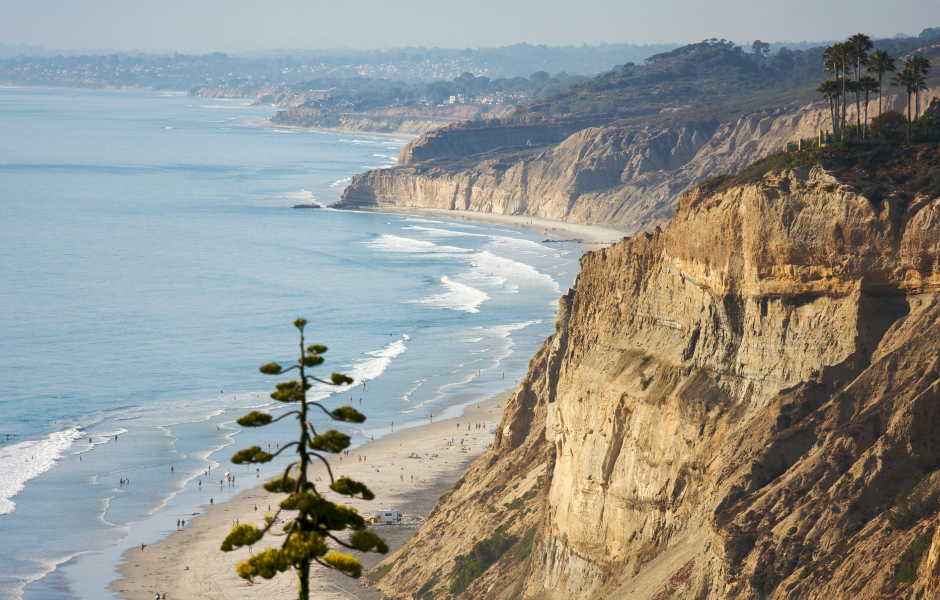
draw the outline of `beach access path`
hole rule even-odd
[[[327,470],[318,462],[311,468],[310,477],[324,479],[316,486],[331,501],[356,507],[363,516],[372,516],[379,508],[394,509],[406,515],[403,524],[373,526],[393,552],[413,536],[437,501],[461,476],[469,464],[491,446],[494,436],[489,431],[498,427],[505,404],[511,393],[507,390],[484,402],[468,406],[462,416],[399,430],[350,450],[348,459],[331,454],[330,463],[334,476],[345,475],[363,482],[376,494],[372,502],[345,498],[329,490]],[[133,547],[122,554],[123,564],[117,569],[120,576],[107,588],[126,600],[152,600],[155,594],[165,594],[168,600],[249,598],[284,599],[297,598],[296,579],[292,572],[285,572],[270,580],[258,578],[253,586],[237,576],[234,566],[250,557],[247,547],[224,553],[219,548],[236,518],[241,523],[261,525],[270,504],[273,513],[282,494],[270,494],[259,486],[244,491],[231,500],[212,506],[204,505],[205,514],[188,521],[184,529],[171,533],[167,539],[142,549]],[[385,556],[377,554],[359,555],[364,567],[362,580],[355,580],[318,566],[311,569],[311,597],[322,600],[379,599],[383,594],[362,585],[366,573]],[[254,553],[280,543],[284,538],[267,536],[253,548]],[[475,429],[474,423],[484,423],[483,429]],[[460,451],[462,438],[467,451]]]

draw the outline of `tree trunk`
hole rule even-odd
[[[908,92],[907,97],[907,143],[910,144],[911,130],[911,94],[912,93]]]
[[[847,99],[846,88],[847,64],[843,64],[842,74],[843,72],[842,81],[842,112],[840,117],[842,134],[844,140],[844,134],[846,123],[846,117]]]
[[[865,97],[865,101],[864,105],[865,109],[864,132],[863,139],[868,139],[868,114],[869,96],[869,92],[866,88]]]
[[[860,99],[859,80],[861,61],[860,55],[857,60],[857,66],[855,74],[856,92],[855,90],[856,102],[856,108],[857,116],[856,114],[857,130],[856,135],[860,138],[862,137],[861,132],[862,132],[861,121]]]
[[[882,78],[880,75],[878,80],[879,86],[879,117],[882,113]]]
[[[299,600],[309,600],[309,592],[310,560],[307,560],[302,561],[300,569],[298,571],[298,584]]]

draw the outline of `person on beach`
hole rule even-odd
[[[213,498],[210,498],[210,505],[213,505]]]
[[[181,523],[181,527],[185,528],[185,520],[182,520]]]
[[[180,527],[180,519],[178,519],[177,522],[177,529],[181,528]]]

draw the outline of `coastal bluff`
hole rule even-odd
[[[700,181],[722,173],[738,173],[754,161],[780,151],[790,141],[816,137],[821,129],[831,129],[828,107],[821,102],[802,101],[728,117],[720,113],[687,108],[641,111],[626,118],[600,115],[543,119],[522,116],[456,123],[421,135],[402,148],[396,167],[368,171],[354,177],[333,207],[348,209],[395,207],[418,207],[536,217],[646,231],[667,225],[675,212],[681,192]],[[904,94],[885,97],[885,110],[904,107]],[[927,98],[940,94],[940,87],[925,93]],[[849,118],[854,118],[854,107],[849,107]]]
[[[940,181],[938,152],[925,150],[908,160],[925,166],[920,191],[888,189],[878,196],[843,174],[861,167],[830,169],[821,164],[757,165],[737,177],[711,180],[683,194],[672,223],[583,256],[576,285],[560,300],[555,334],[542,345],[505,410],[493,448],[482,455],[440,501],[416,536],[369,575],[373,584],[391,598],[594,599],[826,599],[935,597],[940,588],[940,537],[933,537],[940,506]]]

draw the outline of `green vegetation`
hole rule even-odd
[[[915,137],[916,144],[908,146],[902,144],[890,144],[879,139],[846,141],[823,147],[815,147],[798,151],[774,154],[754,162],[743,171],[732,178],[726,178],[722,183],[706,188],[709,193],[720,192],[730,188],[760,182],[768,173],[778,173],[784,170],[820,164],[842,181],[855,186],[865,197],[874,202],[893,195],[906,202],[917,194],[925,194],[932,197],[940,196],[940,147],[934,143],[924,143],[923,138]]]
[[[515,536],[509,536],[502,532],[496,532],[493,536],[476,543],[468,555],[461,555],[456,558],[454,571],[456,575],[449,589],[450,593],[455,595],[464,592],[473,582],[477,578],[491,566],[497,562],[501,556],[515,544],[516,540]]]
[[[526,559],[530,555],[535,542],[536,537],[538,530],[538,525],[533,525],[523,536],[515,546],[511,549],[511,555],[517,560],[521,561]]]
[[[538,494],[543,482],[543,478],[540,476],[538,481],[535,486],[511,502],[507,503],[504,503],[504,507],[509,510],[517,510],[523,506],[525,502],[534,497]]]
[[[653,376],[648,376],[650,377],[641,377],[641,389],[645,391],[649,386],[653,380]]]
[[[391,571],[395,563],[395,561],[381,566],[376,568],[365,576],[371,583],[375,583]]]
[[[372,501],[374,494],[363,484],[348,478],[334,479],[328,462],[321,453],[338,453],[349,446],[350,437],[332,429],[319,434],[308,418],[308,411],[314,407],[323,411],[331,420],[354,423],[364,423],[365,417],[348,405],[329,411],[320,403],[308,403],[306,393],[315,381],[328,386],[340,386],[353,383],[352,379],[340,373],[333,373],[327,381],[307,374],[307,370],[322,364],[327,348],[321,345],[304,346],[305,318],[294,321],[300,337],[300,354],[296,365],[285,368],[274,362],[260,367],[260,372],[271,375],[280,375],[296,369],[300,379],[279,383],[271,396],[274,400],[298,407],[274,419],[270,414],[254,411],[237,420],[242,427],[265,426],[290,416],[296,417],[300,427],[300,439],[282,445],[273,455],[255,446],[238,451],[231,459],[234,464],[267,463],[279,454],[293,447],[300,458],[287,466],[282,475],[271,479],[264,487],[268,492],[288,494],[280,503],[277,512],[267,518],[264,530],[248,524],[236,525],[222,543],[221,550],[226,552],[256,543],[266,535],[283,536],[284,540],[280,547],[267,548],[237,565],[238,576],[251,581],[258,576],[268,579],[291,568],[297,572],[299,599],[309,599],[309,570],[314,562],[355,578],[361,577],[362,565],[353,555],[328,549],[327,542],[352,550],[386,553],[389,549],[382,539],[368,529],[364,520],[354,509],[328,501],[306,477],[312,458],[320,459],[326,466],[330,479],[330,489],[340,494]],[[274,527],[282,510],[297,511],[297,515],[275,533]],[[348,529],[353,532],[343,540],[335,534]],[[296,473],[296,479],[291,477],[292,471]]]
[[[901,583],[914,583],[917,579],[917,570],[924,554],[930,547],[935,529],[935,527],[931,527],[915,540],[905,551],[900,558],[896,566],[895,581]]]
[[[431,577],[419,588],[415,594],[415,598],[418,600],[432,600],[437,594],[434,589],[440,581],[440,577],[441,569],[439,568],[433,572]]]
[[[888,512],[887,519],[892,529],[899,530],[907,529],[919,521],[926,513],[934,502],[935,496],[926,495],[924,484],[919,484],[910,489],[903,490],[897,495],[895,507]]]
[[[820,57],[827,48],[821,47],[792,51],[784,47],[768,57],[765,45],[757,40],[749,52],[729,41],[713,38],[650,56],[643,65],[629,64],[535,100],[517,110],[515,115],[529,119],[604,115],[612,119],[630,119],[655,115],[657,119],[671,119],[670,111],[680,111],[689,117],[704,121],[732,116],[798,101],[804,102],[812,98],[812,92],[826,76],[826,68]],[[925,46],[940,43],[940,31],[930,28],[914,38],[876,40],[878,47],[894,56],[905,55]],[[858,71],[859,59],[853,58],[851,73]],[[838,84],[840,98],[845,96],[841,79]],[[880,81],[873,69],[871,86]],[[865,73],[857,74],[860,87]],[[850,84],[847,78],[844,83],[847,92]],[[843,73],[841,57],[838,72]],[[866,92],[862,89],[860,102]],[[869,94],[878,88],[871,87]]]
[[[868,138],[868,106],[870,92],[879,91],[879,117],[882,113],[883,78],[889,73],[896,73],[891,79],[890,86],[902,88],[907,94],[907,128],[906,141],[910,144],[912,123],[919,114],[919,91],[927,89],[926,77],[931,67],[929,60],[922,56],[915,54],[905,61],[901,70],[897,72],[896,61],[886,49],[880,47],[872,52],[874,45],[870,37],[860,32],[843,41],[836,43],[823,50],[822,55],[825,70],[833,74],[833,79],[826,79],[816,90],[829,101],[832,129],[837,140]],[[856,121],[854,130],[848,129],[846,121],[848,93],[853,93],[856,107]],[[864,122],[863,124],[861,100],[864,94]],[[862,67],[866,67],[867,75],[862,76]],[[884,127],[880,127],[881,132],[889,131]],[[872,122],[872,133],[876,132]]]

